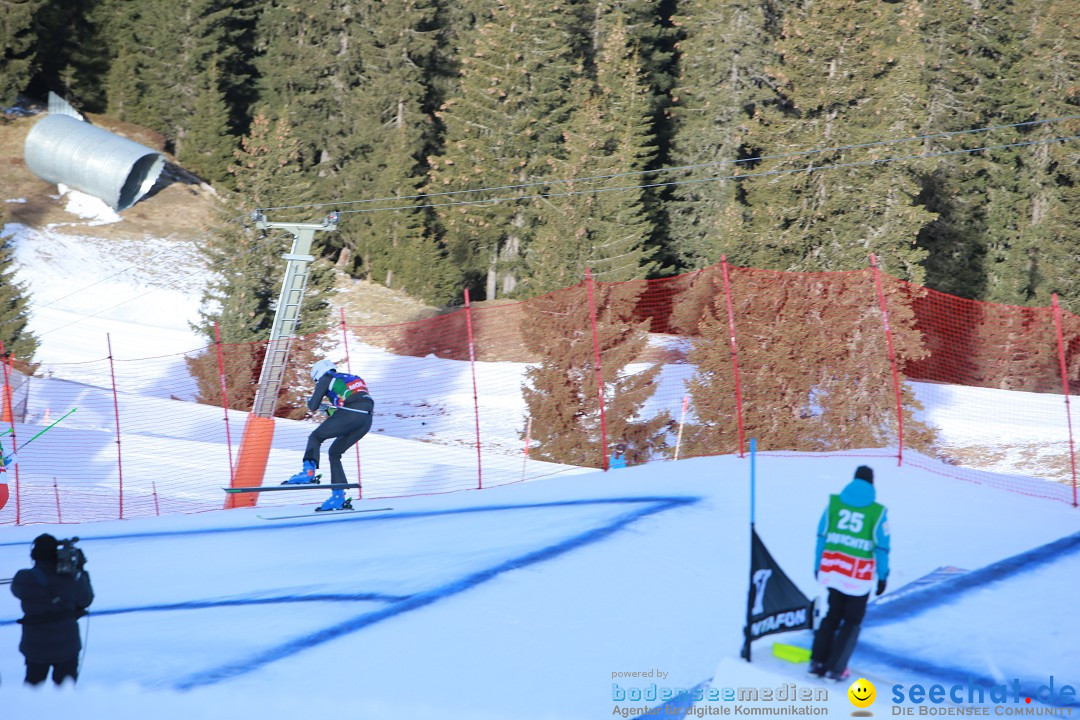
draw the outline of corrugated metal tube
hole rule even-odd
[[[24,147],[24,157],[29,169],[46,182],[62,184],[101,199],[117,211],[131,207],[152,188],[164,166],[164,156],[150,148],[66,115],[48,115],[36,123],[27,136]]]

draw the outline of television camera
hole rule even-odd
[[[79,539],[78,537],[74,537],[67,539],[62,539],[57,541],[57,556],[56,573],[62,575],[75,575],[82,570],[87,561],[85,554],[82,549],[76,546]]]

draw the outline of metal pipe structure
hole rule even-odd
[[[145,146],[67,115],[48,115],[37,122],[28,134],[24,146],[24,158],[28,168],[37,176],[50,183],[62,184],[100,199],[117,211],[130,208],[153,187],[164,166],[165,160],[161,154]]]

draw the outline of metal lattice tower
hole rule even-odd
[[[280,391],[291,346],[298,325],[301,307],[308,278],[309,265],[315,258],[310,254],[315,231],[336,231],[338,216],[336,212],[329,215],[320,224],[303,223],[268,222],[258,209],[253,215],[257,229],[283,229],[292,234],[294,239],[290,252],[282,256],[287,262],[284,278],[276,309],[267,351],[263,363],[252,411],[255,416],[272,418]]]

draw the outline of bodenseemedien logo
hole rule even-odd
[[[867,710],[873,703],[876,698],[876,688],[870,681],[864,678],[859,678],[848,688],[848,697],[851,703],[860,710],[851,712],[853,716],[868,717],[873,715],[872,711]]]
[[[785,717],[828,716],[829,693],[826,688],[801,686],[791,683],[775,687],[731,687],[702,685],[691,689],[659,686],[655,682],[644,686],[625,686],[612,682],[611,698],[615,703],[612,715],[623,717],[648,717],[658,715],[701,718],[721,715],[750,716],[770,715]],[[612,673],[613,678],[627,675],[651,677],[651,670],[648,675],[641,673]],[[671,701],[688,703],[691,707],[679,708],[666,706]]]

